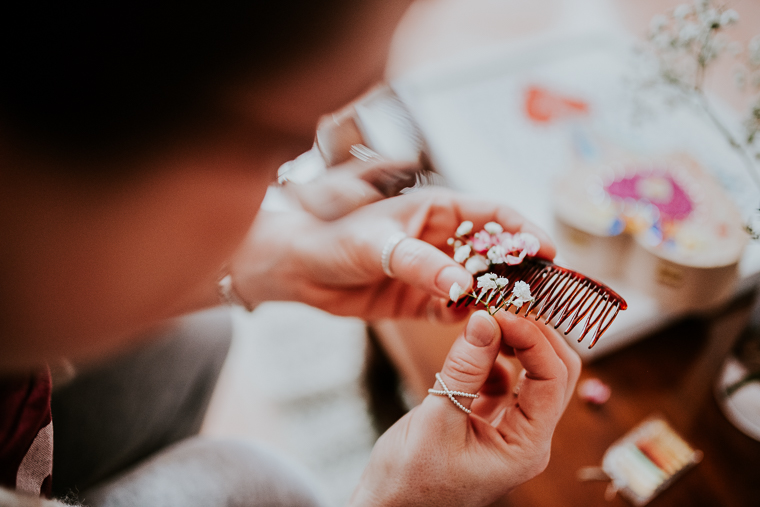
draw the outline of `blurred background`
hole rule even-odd
[[[650,505],[759,505],[760,485],[760,386],[751,375],[760,369],[755,296],[760,270],[760,249],[744,233],[708,235],[711,226],[740,231],[760,202],[760,193],[725,137],[698,111],[655,101],[653,118],[632,120],[644,75],[632,48],[644,46],[655,15],[671,13],[682,1],[639,0],[417,0],[400,25],[388,61],[387,78],[424,140],[426,155],[446,186],[508,203],[551,232],[558,242],[560,261],[604,281],[628,300],[630,307],[591,352],[586,343],[575,344],[585,363],[582,380],[596,379],[610,389],[609,401],[574,398],[554,437],[552,460],[546,472],[513,492],[502,505],[627,505],[627,500],[612,494],[609,480],[578,480],[577,470],[601,465],[609,447],[647,417],[657,413],[702,456],[701,462],[657,495]],[[255,439],[286,453],[310,471],[333,506],[345,504],[359,478],[378,433],[421,398],[459,329],[420,322],[365,322],[332,316],[298,304],[265,303],[251,313],[234,310],[235,338],[202,431],[207,434]],[[577,217],[572,213],[592,200],[583,186],[558,193],[555,184],[570,175],[570,181],[623,181],[637,170],[651,176],[654,167],[675,167],[670,185],[684,187],[694,209],[707,216],[681,227],[670,244],[661,206],[654,223],[639,227],[639,215],[624,210],[625,225],[614,233],[593,220],[604,214],[596,208]],[[726,55],[711,65],[703,87],[722,123],[738,127],[754,96],[736,88],[735,57]],[[736,0],[727,5],[741,16],[725,33],[746,47],[760,31],[760,3],[754,0]],[[537,120],[527,101],[539,96],[558,120]],[[605,478],[591,470],[583,478]]]

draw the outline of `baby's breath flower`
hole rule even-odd
[[[744,90],[746,86],[746,74],[743,68],[737,68],[734,72],[734,79],[736,87],[740,90]]]
[[[512,304],[518,307],[520,307],[525,303],[529,302],[533,300],[530,290],[530,285],[523,281],[517,281],[513,289],[512,294],[513,295]]]
[[[503,227],[499,224],[495,222],[489,222],[484,225],[484,230],[488,232],[488,233],[492,235],[496,235],[502,233],[503,231]]]
[[[760,65],[760,34],[751,39],[748,45],[748,52],[751,63],[755,65]]]
[[[463,221],[458,227],[456,231],[456,235],[459,236],[465,236],[471,233],[473,229],[473,222],[469,221]]]
[[[470,245],[462,245],[457,248],[454,255],[454,260],[459,263],[463,263],[469,258],[472,249]]]
[[[701,11],[698,17],[705,27],[710,28],[719,28],[721,21],[721,15],[717,9],[712,8]]]
[[[450,300],[455,302],[459,300],[464,293],[464,290],[458,283],[454,282],[451,287],[449,291]]]
[[[709,6],[711,0],[695,0],[694,4],[697,10],[698,11],[702,12],[706,10]]]
[[[667,26],[668,22],[667,18],[663,15],[659,14],[653,17],[650,22],[650,33],[654,35],[658,34]]]
[[[452,246],[454,245],[454,238],[448,238],[447,241],[447,245]]]
[[[723,26],[733,25],[739,21],[739,15],[737,11],[733,9],[727,9],[721,13],[720,20],[720,24]]]
[[[466,261],[465,265],[465,269],[472,274],[476,274],[487,270],[489,266],[486,258],[481,255],[476,255],[471,257]]]
[[[685,19],[688,15],[692,13],[692,9],[690,5],[686,4],[681,4],[674,9],[673,15],[677,20],[681,20]]]
[[[499,289],[501,289],[505,287],[509,282],[510,281],[506,278],[504,277],[500,277],[496,279],[496,283]]]
[[[487,258],[489,259],[491,263],[496,264],[501,264],[505,262],[505,258],[507,253],[505,249],[500,245],[496,245],[488,250],[487,254]]]
[[[493,273],[487,273],[477,278],[477,288],[480,288],[488,290],[492,290],[498,288],[496,281],[499,277]]]
[[[679,30],[678,35],[678,42],[683,45],[687,45],[693,41],[696,40],[700,33],[700,29],[699,26],[693,23],[687,23]]]

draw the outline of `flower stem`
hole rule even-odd
[[[760,189],[760,175],[758,175],[758,169],[745,149],[743,145],[736,140],[730,131],[719,119],[710,106],[709,102],[701,88],[694,88],[694,94],[699,105],[706,114],[715,127],[721,132],[727,140],[729,144],[739,155],[756,186]]]

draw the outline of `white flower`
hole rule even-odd
[[[723,26],[731,25],[737,23],[739,20],[739,15],[737,11],[733,9],[728,9],[721,13],[720,20],[720,24]]]
[[[449,291],[450,300],[455,302],[459,300],[464,293],[464,290],[458,283],[454,282],[451,287]]]
[[[700,32],[699,26],[693,23],[688,23],[679,31],[678,36],[678,40],[680,44],[686,45],[695,40],[699,36]]]
[[[660,33],[651,39],[652,43],[658,48],[662,50],[662,49],[666,49],[670,47],[673,43],[673,37],[666,33]]]
[[[760,65],[760,34],[751,39],[748,45],[748,49],[749,57],[752,63],[756,65]]]
[[[456,249],[454,256],[454,260],[459,263],[463,263],[469,258],[472,249],[470,245],[462,245]]]
[[[456,231],[456,235],[459,236],[463,236],[467,235],[471,233],[473,228],[473,223],[470,221],[463,221],[458,227]]]
[[[694,3],[698,11],[703,11],[709,7],[710,1],[711,0],[695,0],[695,2]]]
[[[496,281],[499,277],[493,273],[487,273],[477,278],[477,287],[487,290],[497,289],[498,287]]]
[[[500,290],[501,289],[504,288],[509,282],[510,281],[506,278],[504,277],[500,277],[495,280],[496,284]]]
[[[514,287],[512,292],[513,298],[511,303],[517,307],[521,307],[525,303],[529,302],[533,300],[530,290],[530,285],[523,281],[517,281]]]
[[[481,255],[476,255],[469,258],[465,264],[465,269],[472,274],[476,274],[487,270],[489,266],[486,258]]]
[[[682,20],[692,12],[691,6],[687,4],[681,4],[674,9],[673,15],[677,20]]]
[[[487,255],[488,259],[494,264],[499,264],[504,263],[507,252],[502,246],[498,245],[493,247],[488,250]]]
[[[741,90],[744,90],[746,86],[746,74],[742,68],[737,68],[734,72],[734,79],[736,87]]]
[[[668,23],[667,19],[664,15],[658,14],[653,17],[650,22],[650,26],[649,26],[651,34],[657,34],[661,32],[665,28]]]
[[[721,16],[717,9],[713,8],[701,11],[699,15],[700,20],[706,28],[711,28],[715,26],[719,27],[721,20]]]
[[[489,222],[484,225],[484,229],[490,234],[493,235],[499,234],[503,232],[503,227],[499,224],[495,222]]]
[[[453,246],[454,244],[454,238],[449,238],[447,239],[447,243],[449,246]]]

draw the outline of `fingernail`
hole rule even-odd
[[[448,297],[449,291],[453,283],[458,283],[462,288],[467,289],[469,288],[472,282],[472,276],[464,268],[452,266],[450,266],[443,269],[438,275],[436,281],[436,287],[444,294]]]
[[[496,322],[486,311],[480,310],[473,314],[468,323],[465,332],[465,339],[472,344],[479,347],[484,347],[492,343],[496,337],[498,332],[498,328]]]

